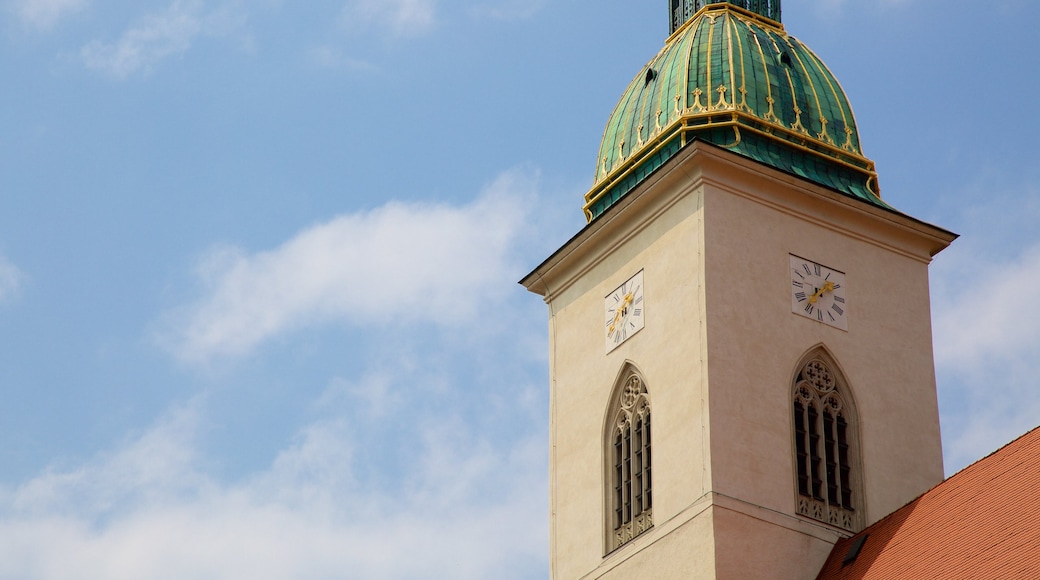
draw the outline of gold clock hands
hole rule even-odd
[[[824,287],[817,290],[808,300],[810,304],[815,304],[822,295],[835,289],[835,285],[832,281],[828,281],[824,283]]]
[[[608,329],[608,335],[613,333],[618,322],[630,303],[633,301],[633,294],[628,292],[624,297],[621,303],[618,307],[615,312],[614,320],[613,321]]]

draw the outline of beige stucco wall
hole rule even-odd
[[[626,363],[633,363],[644,378],[649,391],[654,420],[654,520],[659,523],[674,517],[704,494],[710,479],[704,436],[701,379],[705,354],[703,339],[703,294],[700,279],[702,247],[701,199],[697,191],[690,191],[643,229],[625,234],[625,242],[593,263],[576,282],[552,300],[551,342],[552,410],[553,529],[551,534],[558,578],[577,578],[600,566],[607,547],[604,523],[607,506],[603,482],[605,475],[603,436],[610,393]],[[646,327],[610,353],[604,353],[604,297],[639,270],[644,270]],[[644,543],[658,533],[659,526],[637,542]],[[698,526],[706,535],[712,530],[710,524]]]
[[[712,578],[719,571],[759,565],[739,558],[739,546],[753,545],[763,561],[805,553],[795,566],[817,570],[840,532],[796,516],[792,459],[791,382],[799,360],[808,349],[823,343],[850,382],[859,418],[866,523],[887,514],[943,478],[931,349],[927,280],[928,257],[949,242],[938,229],[843,197],[714,148],[694,144],[523,280],[530,290],[546,295],[550,310],[551,443],[550,458],[551,557],[553,578]],[[607,555],[604,428],[611,390],[626,363],[634,364],[645,379],[654,413],[654,529]],[[849,332],[834,329],[790,313],[789,253],[805,257],[846,272]],[[604,349],[604,296],[641,269],[645,275],[645,328],[608,354]]]
[[[932,349],[927,266],[930,259],[927,244],[909,244],[875,215],[856,213],[750,174],[725,170],[712,174],[717,181],[705,188],[706,279],[713,490],[787,513],[794,513],[791,384],[799,359],[812,348],[822,344],[836,360],[849,384],[859,418],[858,427],[864,485],[857,504],[865,508],[864,525],[878,520],[942,480],[943,470]],[[791,313],[789,254],[816,261],[846,274],[848,332]]]
[[[625,547],[615,556],[605,561],[601,567],[589,574],[588,578],[601,578],[605,580],[626,580],[643,579],[666,580],[684,580],[714,577],[715,563],[715,553],[713,543],[704,540],[713,537],[714,527],[711,508],[708,506],[695,517],[683,520],[682,524],[657,535],[652,542],[646,542]]]
[[[743,504],[720,496],[712,507],[713,533],[716,567],[713,578],[725,580],[811,580],[815,578],[830,552],[834,541],[833,535],[822,529],[814,528],[756,507]]]

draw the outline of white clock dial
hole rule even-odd
[[[847,330],[847,307],[845,274],[841,272],[807,259],[790,255],[790,265],[792,312],[843,330]]]
[[[605,320],[606,352],[610,352],[644,327],[644,302],[643,271],[641,270],[605,297],[604,307],[605,313]]]

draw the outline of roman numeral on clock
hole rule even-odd
[[[800,256],[789,254],[789,269],[791,312],[842,330],[848,330],[848,315],[844,285],[846,280],[845,273]]]

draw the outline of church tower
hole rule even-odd
[[[932,349],[927,266],[956,236],[901,213],[881,199],[873,163],[863,155],[851,107],[837,80],[813,52],[784,30],[778,0],[669,0],[670,34],[663,49],[634,77],[607,122],[584,210],[589,224],[520,282],[543,297],[549,307],[551,415],[550,485],[551,565],[553,579],[600,578],[814,578],[834,543],[898,508],[941,481],[943,473]]]

